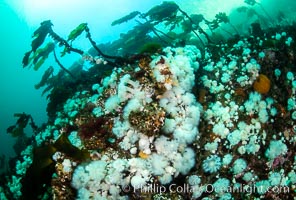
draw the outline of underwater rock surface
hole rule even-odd
[[[127,57],[105,55],[91,37],[87,24],[83,23],[71,32],[68,41],[58,36],[51,28],[51,23],[47,21],[47,26],[39,29],[43,33],[42,40],[49,35],[61,43],[63,56],[71,52],[80,53],[84,60],[93,64],[86,73],[78,65],[71,69],[65,69],[54,52],[55,58],[62,72],[55,76],[47,74],[47,82],[38,85],[47,86],[44,93],[49,92],[50,105],[49,109],[50,119],[48,124],[34,135],[31,143],[20,154],[6,184],[1,184],[0,191],[1,199],[183,199],[295,199],[296,169],[295,145],[296,141],[296,77],[295,45],[296,31],[291,25],[283,26],[277,29],[271,28],[262,29],[258,24],[256,34],[232,37],[216,42],[209,33],[201,31],[198,20],[204,20],[200,15],[189,16],[172,2],[166,2],[150,10],[143,17],[149,17],[156,25],[165,21],[174,29],[173,25],[181,21],[186,28],[185,45],[179,41],[174,41],[169,45],[150,43],[145,48],[151,47],[153,51],[147,50]],[[73,40],[85,31],[87,38],[99,55],[98,57],[71,47]],[[50,48],[44,58],[32,49],[25,55],[24,65],[34,65],[41,56],[44,60],[54,49]],[[222,20],[228,23],[226,14],[220,13],[217,17],[217,21],[212,21],[211,26],[219,26]],[[134,12],[114,22],[114,25],[130,20],[141,13]],[[198,30],[201,37],[196,40],[191,40],[193,30]],[[27,125],[28,119],[26,123],[18,123],[22,128]],[[159,39],[159,34],[150,42]],[[33,41],[38,41],[38,35]]]

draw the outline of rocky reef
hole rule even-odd
[[[135,11],[124,17],[114,21],[111,25],[117,25],[138,17],[147,21],[139,24],[112,44],[95,44],[86,23],[81,24],[69,34],[68,39],[64,39],[54,32],[50,21],[42,22],[32,41],[32,50],[26,53],[23,61],[24,67],[33,66],[37,70],[44,64],[51,52],[60,69],[60,73],[54,74],[51,66],[36,89],[45,87],[44,94],[48,94],[49,103],[48,108],[49,120],[46,126],[38,129],[34,124],[34,134],[15,162],[15,168],[1,181],[0,194],[2,199],[158,199],[296,199],[296,158],[295,154],[296,134],[296,50],[295,45],[296,33],[295,26],[288,24],[265,26],[263,22],[271,16],[261,17],[261,21],[253,23],[253,28],[249,34],[241,34],[224,13],[219,13],[213,21],[208,21],[201,15],[189,15],[173,2],[165,2],[144,13]],[[62,47],[61,57],[75,52],[80,54],[83,64],[75,64],[70,68],[64,67],[55,51]],[[92,46],[92,50],[84,51],[73,47],[74,40],[84,33]],[[217,39],[217,34],[226,30],[220,23],[228,24],[228,31],[233,35]],[[43,44],[46,37],[51,37],[54,41],[60,43],[59,47]],[[140,45],[137,37],[142,37],[141,46],[137,52],[128,52]],[[23,114],[28,117],[26,123],[22,123],[22,129],[26,126],[29,119],[33,121],[31,115]],[[120,44],[124,48],[121,53],[115,51]],[[200,25],[201,21],[208,25],[208,30]],[[253,6],[257,2],[247,1],[248,6]],[[240,8],[241,13],[253,7]],[[173,31],[182,25],[182,32]],[[90,65],[86,71],[82,69],[85,64]],[[160,29],[161,24],[165,24],[167,29]]]

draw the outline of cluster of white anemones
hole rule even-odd
[[[112,131],[116,138],[122,140],[119,144],[121,149],[131,153],[131,158],[122,158],[115,152],[111,155],[106,155],[99,161],[93,161],[89,163],[84,163],[77,167],[73,175],[72,185],[78,190],[78,195],[80,199],[87,198],[98,195],[110,199],[117,199],[122,198],[119,194],[122,187],[129,185],[136,189],[147,187],[150,181],[157,177],[157,180],[162,184],[168,184],[179,174],[186,175],[195,164],[195,152],[188,145],[193,143],[198,137],[198,125],[200,116],[201,108],[191,91],[195,81],[195,77],[194,72],[198,69],[199,65],[197,61],[200,56],[200,52],[195,46],[187,46],[183,48],[169,48],[164,49],[165,55],[159,55],[154,57],[150,64],[151,75],[155,81],[147,86],[142,83],[130,74],[125,74],[115,71],[112,76],[113,81],[108,77],[102,81],[103,85],[99,85],[95,87],[102,94],[106,88],[114,92],[106,100],[104,106],[100,108],[101,115],[118,112],[118,115],[113,118],[113,127]],[[166,113],[163,117],[163,125],[161,131],[158,133],[150,135],[144,134],[130,123],[131,115],[136,112],[144,112],[147,106],[150,106],[153,102],[159,109]],[[157,94],[157,99],[155,92],[157,89],[157,85],[162,85],[165,89],[162,94]],[[111,177],[107,172],[111,170],[113,174],[119,174],[116,179]],[[129,173],[124,179],[120,174],[123,170]],[[115,162],[121,162],[120,168],[113,167]],[[88,187],[93,181],[97,187]],[[102,171],[93,176],[94,171],[93,166],[96,172]],[[139,152],[143,156],[138,156]]]

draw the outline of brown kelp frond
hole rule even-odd
[[[142,14],[138,11],[134,11],[125,16],[112,22],[111,25],[113,26],[121,24],[130,20],[133,19],[140,14]]]
[[[24,130],[27,126],[29,124],[34,132],[37,131],[37,127],[38,128],[33,119],[31,115],[30,114],[22,113],[16,113],[15,112],[14,117],[17,117],[18,119],[15,125],[13,125],[7,128],[7,133],[10,133],[13,137],[17,137],[20,136],[25,135]]]

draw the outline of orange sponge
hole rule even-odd
[[[271,85],[271,83],[269,79],[266,75],[262,74],[260,74],[257,79],[254,83],[253,86],[254,90],[261,94],[267,94],[269,92]]]

